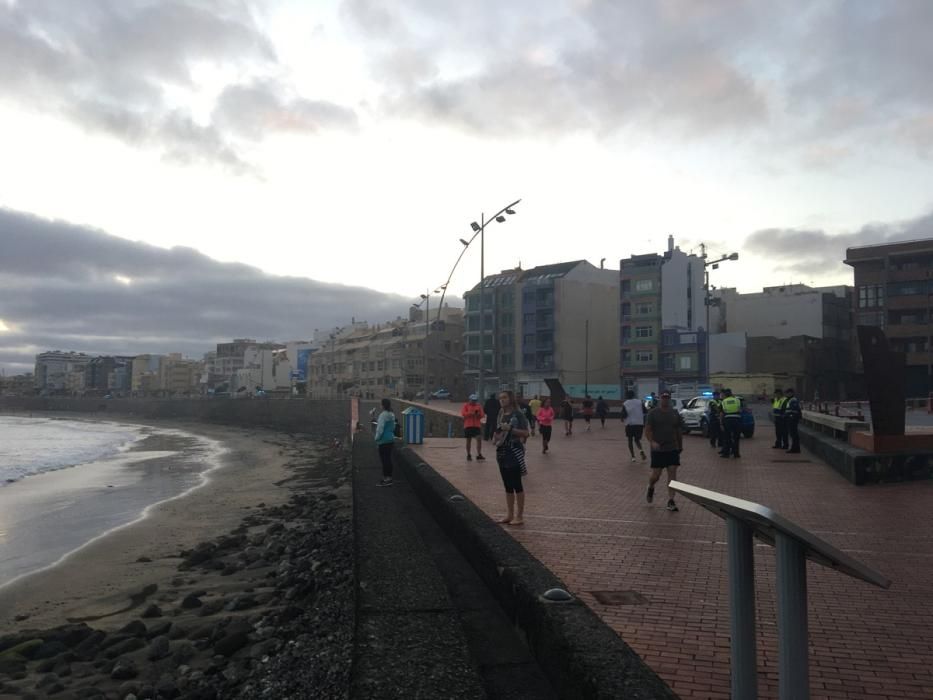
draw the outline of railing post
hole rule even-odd
[[[726,517],[728,541],[728,564],[730,599],[731,663],[731,677],[732,697],[738,700],[757,700],[757,663],[755,621],[754,565],[753,554],[753,531],[750,526],[734,517]]]
[[[799,541],[778,531],[775,538],[777,554],[777,580],[779,647],[779,700],[809,700],[807,587],[805,550]]]

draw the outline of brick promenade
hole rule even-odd
[[[659,488],[652,506],[644,498],[648,467],[630,462],[621,422],[614,420],[586,435],[579,419],[574,437],[564,438],[562,426],[555,425],[550,455],[541,455],[539,438],[529,439],[526,525],[507,529],[628,642],[683,698],[728,698],[730,689],[727,566],[724,523],[680,496],[678,514],[665,511],[666,487]],[[887,591],[808,563],[811,697],[886,700],[933,697],[933,482],[854,487],[810,454],[790,455],[771,449],[771,423],[760,423],[757,437],[742,442],[742,460],[721,460],[701,436],[687,435],[679,480],[767,505],[894,581]],[[424,459],[492,517],[504,514],[503,492],[491,445],[484,449],[488,461],[466,463],[462,440],[437,438],[418,448]],[[759,544],[755,555],[760,698],[777,698],[777,643],[774,550]],[[597,602],[593,591],[635,591],[645,599],[642,604],[608,605]]]

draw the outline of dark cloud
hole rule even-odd
[[[282,71],[272,44],[259,27],[249,4],[240,1],[210,0],[103,0],[64,6],[55,0],[34,0],[18,3],[0,2],[0,97],[44,113],[60,115],[86,130],[105,133],[131,144],[160,150],[166,158],[177,161],[215,163],[240,173],[252,170],[237,151],[236,139],[248,124],[251,140],[277,130],[310,132],[354,121],[355,115],[345,108],[288,94],[287,88],[272,77]],[[239,101],[229,99],[238,89],[236,84],[228,86],[214,121],[199,120],[178,100],[183,91],[199,92],[194,69],[205,64],[246,77]],[[246,111],[241,117],[234,110],[241,107]],[[257,94],[263,98],[262,105],[256,103]]]
[[[835,270],[843,272],[847,269],[843,263],[847,248],[865,245],[876,245],[899,241],[933,238],[933,212],[924,216],[901,222],[868,224],[855,231],[833,235],[819,229],[764,229],[751,234],[746,240],[744,248],[754,254],[772,262],[775,268],[792,272],[830,274]]]
[[[431,0],[402,0],[389,4],[365,0],[343,0],[343,17],[361,37],[375,74],[385,85],[382,107],[395,115],[407,115],[476,132],[500,135],[587,132],[603,136],[630,128],[676,134],[694,142],[713,136],[756,139],[774,149],[776,144],[807,167],[824,168],[864,146],[866,130],[874,131],[874,139],[896,139],[925,156],[931,153],[928,122],[933,116],[933,81],[928,79],[933,52],[927,29],[933,24],[933,3],[926,0],[854,4],[837,0],[814,3],[764,3],[753,0],[662,0],[631,3],[590,0],[568,3],[512,2],[438,3]]]
[[[351,317],[377,323],[407,312],[408,299],[359,287],[327,284],[303,278],[273,276],[243,264],[218,262],[192,249],[179,247],[168,250],[111,236],[99,231],[0,209],[0,318],[12,331],[0,331],[0,365],[20,371],[32,366],[35,353],[56,349],[115,354],[182,352],[198,358],[220,341],[238,337],[284,340],[310,338],[313,329],[345,325]]]

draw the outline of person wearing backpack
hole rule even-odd
[[[375,440],[378,447],[379,454],[382,465],[383,477],[378,486],[393,486],[393,465],[392,456],[395,439],[398,433],[399,424],[391,408],[390,399],[383,398],[381,402],[382,410],[378,417],[375,432]]]

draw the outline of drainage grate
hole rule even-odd
[[[650,601],[636,591],[632,590],[624,591],[591,591],[590,593],[595,597],[597,601],[605,605],[637,605],[646,604]]]
[[[811,460],[805,459],[774,459],[769,461],[773,463],[812,463]]]

